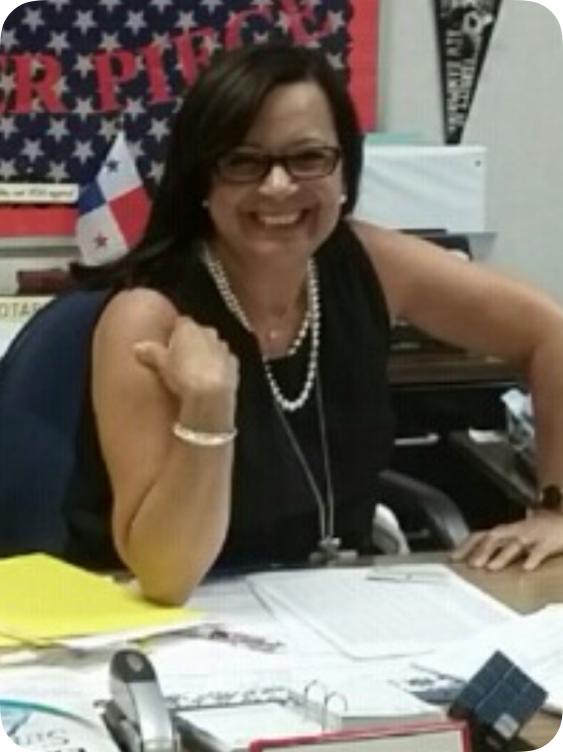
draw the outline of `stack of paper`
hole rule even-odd
[[[548,692],[547,707],[559,711],[563,711],[563,604],[555,604],[546,607],[537,612],[522,617],[516,622],[511,622],[486,630],[453,647],[447,647],[419,660],[422,667],[465,680],[470,679],[495,651],[500,650],[511,660]]]
[[[365,568],[349,568],[292,572],[272,572],[250,576],[248,580],[260,599],[276,614],[286,609],[347,656],[357,659],[414,655],[431,651],[447,643],[459,642],[467,634],[519,618],[514,612],[467,582],[443,565],[410,565]]]
[[[176,630],[193,625],[198,619],[198,613],[184,608],[173,608],[156,605],[143,600],[133,589],[117,584],[110,579],[83,570],[43,554],[32,554],[0,561],[0,648],[4,649],[49,647],[53,645],[86,646],[98,647],[133,635],[138,636]],[[96,640],[83,641],[88,635]]]

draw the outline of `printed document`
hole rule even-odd
[[[250,576],[248,580],[259,598],[275,613],[290,611],[346,655],[359,659],[414,655],[431,651],[448,643],[458,642],[480,630],[520,618],[511,610],[464,580],[444,565],[403,565],[369,568],[348,568],[265,573]]]

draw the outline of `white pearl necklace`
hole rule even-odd
[[[310,312],[308,307],[299,330],[293,341],[289,347],[286,354],[289,358],[297,353],[309,330],[311,319]]]
[[[293,412],[301,408],[306,402],[313,388],[317,370],[320,341],[321,323],[320,297],[316,265],[312,259],[308,263],[307,278],[307,310],[301,327],[287,354],[292,355],[298,350],[310,328],[311,342],[307,371],[304,384],[299,394],[294,400],[285,396],[275,378],[270,364],[267,358],[262,354],[262,361],[266,378],[275,401],[281,409],[287,412]],[[250,333],[254,331],[241,305],[232,289],[221,261],[205,246],[202,253],[202,258],[212,277],[221,296],[227,307],[239,320]]]

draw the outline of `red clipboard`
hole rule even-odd
[[[437,721],[396,724],[376,725],[370,727],[294,737],[254,740],[249,746],[249,752],[265,752],[278,749],[287,752],[306,752],[310,747],[312,752],[375,752],[391,750],[395,752],[471,752],[471,740],[467,722],[444,719]],[[395,743],[388,744],[393,739]],[[406,744],[400,744],[403,739]]]

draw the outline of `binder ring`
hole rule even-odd
[[[327,710],[331,710],[331,703],[334,704],[333,701],[337,699],[340,703],[340,712],[343,713],[347,712],[349,709],[349,704],[347,698],[343,693],[336,691],[331,691],[325,698],[325,706]]]
[[[303,695],[307,704],[312,701],[314,701],[313,692],[316,689],[320,693],[320,697],[318,701],[323,705],[326,703],[327,694],[327,690],[325,686],[320,680],[314,679],[306,684],[303,690]]]

